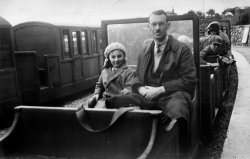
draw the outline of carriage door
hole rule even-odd
[[[64,29],[62,30],[63,46],[63,60],[61,62],[61,80],[62,85],[64,85],[68,84],[73,83],[74,79],[73,70],[73,65],[72,50],[70,43],[70,38],[69,31],[68,29]]]
[[[93,30],[89,28],[87,28],[86,31],[82,31],[81,33],[81,37],[82,49],[84,56],[84,60],[83,65],[85,81],[90,85],[95,85],[95,83],[97,80],[99,76],[99,72],[98,70],[99,66],[98,59],[98,52],[97,41],[97,37],[96,30]]]
[[[96,29],[92,29],[91,32],[91,51],[93,55],[94,59],[93,57],[93,62],[95,63],[95,67],[93,71],[93,77],[98,77],[100,72],[100,55],[101,57],[100,52],[100,48],[99,41],[98,30]]]
[[[82,58],[80,46],[81,46],[80,39],[81,35],[80,37],[80,31],[73,31],[72,34],[73,51],[74,61],[74,78],[75,82],[81,80],[83,80],[83,60]]]

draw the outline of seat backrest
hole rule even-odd
[[[155,117],[162,111],[153,111],[137,110],[127,113],[120,118],[118,122],[114,124],[107,130],[97,133],[91,132],[82,127],[76,115],[76,108],[37,107],[27,106],[20,106],[15,108],[16,114],[15,121],[6,137],[0,141],[1,150],[0,151],[0,156],[12,156],[35,155],[78,158],[135,158],[141,155],[151,140],[152,129],[153,127],[158,131],[152,134],[161,136],[158,137],[154,136],[153,145],[154,145],[153,150],[148,152],[155,155],[160,152],[170,157],[177,154],[176,147],[171,146],[174,144],[178,144],[178,134],[177,130],[178,124],[169,132],[166,132],[160,123],[156,125],[152,126],[153,121],[158,119]],[[106,110],[101,110],[87,109],[86,112],[93,128],[100,129],[109,123],[116,109]]]

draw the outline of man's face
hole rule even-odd
[[[168,24],[166,20],[166,16],[164,14],[158,15],[156,15],[152,14],[149,18],[150,31],[152,32],[153,36],[154,39],[158,41],[163,41],[165,38],[167,34],[167,32]]]
[[[210,35],[217,35],[217,32],[215,30],[211,30],[210,33]]]

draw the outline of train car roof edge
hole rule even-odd
[[[20,28],[27,25],[37,25],[51,27],[63,28],[64,27],[78,27],[93,28],[101,28],[97,26],[90,26],[78,24],[72,25],[74,24],[55,24],[47,22],[37,21],[27,21],[29,22],[24,22],[16,25],[12,27],[14,28],[17,29],[15,28]]]
[[[12,27],[12,26],[7,20],[0,16],[0,27]]]

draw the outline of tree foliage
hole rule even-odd
[[[200,19],[204,19],[205,18],[205,14],[203,12],[199,11],[197,11],[197,15],[198,15]]]
[[[221,18],[221,16],[218,12],[217,14],[216,12],[215,17],[216,20],[220,20]]]
[[[214,9],[210,9],[205,13],[207,14],[211,17],[214,17],[215,15],[215,10]]]
[[[191,10],[190,10],[186,13],[189,14],[196,14],[195,11]]]

